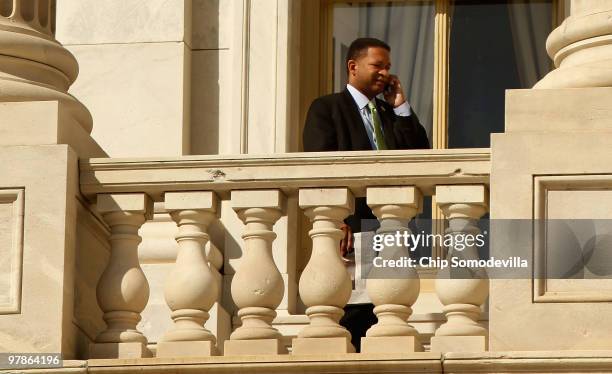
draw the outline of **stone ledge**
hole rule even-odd
[[[24,370],[25,373],[52,373],[56,374],[71,373],[194,373],[206,370],[206,373],[262,372],[271,373],[309,372],[326,373],[377,373],[391,372],[414,373],[502,373],[510,372],[527,374],[565,372],[587,372],[612,373],[612,350],[600,351],[520,351],[469,353],[448,353],[443,355],[429,352],[406,354],[334,354],[303,356],[275,355],[193,358],[157,358],[135,359],[102,359],[83,361],[70,360],[64,361],[64,367],[55,369],[38,369]]]
[[[499,352],[465,353],[451,352],[444,354],[444,372],[461,373],[504,373],[509,372],[534,374],[538,373],[581,372],[612,373],[612,351],[607,350],[597,351],[588,351],[517,351]]]
[[[0,102],[0,116],[3,120],[0,126],[0,146],[21,145],[31,146],[40,145],[65,144],[70,145],[80,157],[107,157],[106,153],[94,139],[70,115],[68,106],[63,102],[50,100],[49,101]]]
[[[612,123],[609,119],[612,115],[612,109],[609,104],[612,99],[612,88],[606,87],[584,88],[534,89],[522,89],[508,90],[506,94],[506,116],[505,129],[506,133],[513,132],[583,132],[587,131],[596,132],[612,130]]]

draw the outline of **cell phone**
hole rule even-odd
[[[392,93],[393,91],[393,87],[390,83],[386,85],[384,89],[384,93],[387,94]]]

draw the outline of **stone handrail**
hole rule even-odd
[[[81,192],[94,202],[96,194],[138,192],[146,193],[155,201],[163,201],[163,192],[176,191],[196,191],[201,190],[214,191],[226,199],[230,190],[277,188],[286,193],[295,193],[299,188],[314,187],[332,187],[341,186],[349,188],[355,196],[365,196],[365,186],[410,185],[418,187],[424,195],[433,195],[435,185],[448,184],[488,184],[490,168],[490,150],[479,148],[471,149],[389,151],[374,153],[368,151],[335,153],[331,152],[258,155],[185,156],[178,158],[132,159],[106,158],[82,160],[80,166]]]
[[[209,317],[210,308],[219,298],[219,285],[205,250],[209,239],[208,226],[220,215],[219,200],[228,200],[243,225],[242,258],[231,283],[231,295],[242,323],[225,342],[224,355],[286,354],[281,335],[271,324],[285,293],[283,279],[272,256],[275,223],[284,215],[288,215],[287,200],[290,196],[312,223],[312,254],[299,280],[299,293],[310,321],[293,341],[292,354],[341,353],[354,352],[349,332],[338,323],[351,293],[350,279],[338,251],[342,220],[353,211],[354,197],[364,196],[381,223],[381,232],[407,229],[400,222],[414,217],[422,205],[422,195],[435,195],[438,204],[449,221],[450,235],[473,229],[471,223],[487,211],[490,158],[489,149],[458,149],[367,152],[277,154],[273,155],[190,156],[161,159],[85,159],[80,162],[80,192],[92,203],[110,228],[111,258],[98,284],[97,297],[108,327],[95,338],[90,350],[90,358],[146,357],[147,338],[136,328],[149,296],[149,285],[138,262],[139,227],[151,217],[154,201],[161,202],[178,227],[178,251],[175,268],[166,281],[164,292],[174,325],[157,343],[157,357],[218,355],[216,337],[202,325]],[[385,279],[368,282],[367,289],[380,322],[371,328],[362,342],[362,353],[422,351],[416,330],[406,322],[419,291],[418,273],[411,279]],[[448,351],[463,347],[477,351],[486,350],[487,330],[478,324],[480,309],[488,293],[488,280],[445,280],[437,281],[437,293],[449,321],[437,329],[431,350]],[[402,254],[402,247],[380,253],[391,258]],[[402,290],[400,295],[388,290]]]

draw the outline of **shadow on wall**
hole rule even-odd
[[[229,5],[220,5],[220,0],[193,0],[192,25],[192,39],[191,96],[191,154],[219,154],[219,129],[222,119],[220,115],[220,98],[224,93],[221,89],[229,90],[229,84],[223,84],[220,70],[221,66],[228,66],[229,58],[229,44],[220,33],[219,20],[224,9],[229,9]]]

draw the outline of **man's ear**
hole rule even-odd
[[[348,60],[347,64],[348,74],[350,75],[356,70],[357,64],[355,60]]]

